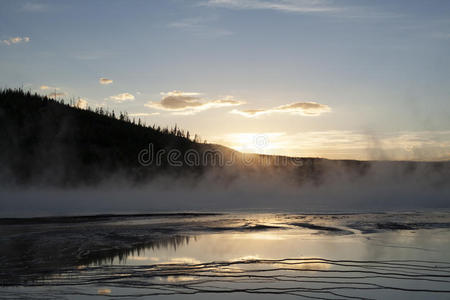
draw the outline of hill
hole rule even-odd
[[[3,168],[2,176],[20,184],[36,182],[67,185],[98,182],[102,177],[119,173],[133,180],[141,180],[155,174],[155,170],[150,166],[145,167],[139,164],[137,158],[140,150],[148,148],[149,143],[153,144],[155,152],[161,149],[178,149],[184,152],[188,149],[202,150],[208,146],[190,140],[182,130],[175,128],[167,128],[151,127],[129,119],[126,114],[115,115],[114,111],[110,112],[102,110],[80,109],[70,104],[20,90],[5,89],[0,92],[0,158]],[[169,170],[167,160],[163,160],[158,170]]]
[[[402,176],[419,169],[438,174],[437,178],[445,178],[449,172],[449,162],[426,163],[410,162],[372,162],[348,160],[329,160],[317,158],[296,158],[265,155],[243,154],[223,146],[199,142],[199,137],[176,127],[170,129],[145,125],[139,120],[130,120],[126,113],[117,114],[99,109],[94,110],[78,108],[70,102],[59,101],[18,89],[5,89],[0,91],[0,162],[2,166],[0,173],[0,183],[8,185],[49,185],[64,186],[95,185],[106,179],[117,177],[137,184],[146,182],[158,176],[188,177],[194,179],[213,170],[220,170],[218,178],[227,182],[241,175],[268,178],[283,176],[283,181],[299,184],[309,180],[318,185],[331,176],[338,177],[344,174],[351,178],[358,178],[375,168],[388,168],[395,174]],[[154,155],[160,151],[159,159]]]

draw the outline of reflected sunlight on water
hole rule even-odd
[[[20,295],[32,298],[88,298],[98,295],[111,295],[122,297],[170,295],[182,299],[190,295],[202,297],[247,299],[251,295],[256,294],[262,297],[275,294],[279,297],[301,297],[327,299],[396,298],[401,299],[420,298],[447,299],[450,294],[450,266],[448,250],[450,246],[449,214],[416,214],[321,215],[289,215],[283,214],[227,215],[187,218],[156,218],[159,220],[119,220],[116,225],[113,221],[95,223],[87,230],[84,224],[69,224],[74,236],[60,224],[44,226],[41,234],[38,226],[32,226],[32,233],[54,245],[46,251],[45,245],[28,244],[33,254],[31,265],[36,271],[22,268],[23,257],[9,256],[5,270],[13,270],[24,283]],[[1,298],[15,298],[14,288],[2,287],[0,291]],[[66,239],[48,235],[49,226],[55,232],[61,229]],[[56,249],[69,255],[48,260]],[[83,235],[91,238],[79,240],[74,251],[69,244]]]

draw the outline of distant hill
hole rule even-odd
[[[145,182],[161,175],[195,178],[213,169],[220,171],[221,179],[233,180],[237,175],[256,176],[277,176],[281,174],[294,183],[301,183],[308,179],[319,185],[326,174],[338,170],[356,178],[365,174],[375,166],[388,165],[395,168],[399,174],[407,173],[419,168],[425,168],[443,176],[449,175],[450,164],[446,162],[432,163],[398,162],[370,162],[347,160],[329,160],[317,158],[295,158],[250,154],[245,155],[223,146],[212,144],[202,143],[197,136],[176,127],[170,129],[144,125],[140,120],[130,120],[126,113],[107,112],[100,108],[95,110],[78,108],[70,102],[66,103],[18,89],[5,89],[0,91],[0,183],[5,184],[27,185],[31,184],[65,186],[90,185],[96,184],[108,178],[118,177],[137,184]],[[193,152],[209,158],[196,163],[184,164],[180,166],[169,163],[169,150],[177,150],[181,160]],[[149,148],[149,144],[153,144],[153,153],[164,150],[159,164],[153,163],[146,165],[139,163],[138,156],[141,151]],[[225,162],[234,159],[232,164],[224,165],[212,160],[212,153],[220,152]]]

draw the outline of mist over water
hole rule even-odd
[[[294,173],[267,169],[263,169],[251,174],[247,172],[230,174],[220,170],[207,172],[200,176],[161,176],[145,183],[137,184],[116,176],[95,186],[75,187],[50,187],[43,185],[25,187],[2,187],[0,193],[2,200],[1,217],[17,217],[117,213],[140,213],[194,211],[242,211],[337,212],[352,212],[406,210],[432,210],[449,208],[450,190],[450,178],[447,165],[439,169],[432,168],[426,164],[403,165],[393,162],[378,162],[372,164],[368,171],[363,174],[340,168],[328,170],[316,178],[305,180],[300,184]]]

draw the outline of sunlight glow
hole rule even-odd
[[[209,139],[241,152],[275,155],[310,157],[322,157],[332,159],[407,160],[445,160],[450,158],[450,131],[419,131],[413,132],[405,131],[386,133],[380,133],[345,130],[330,130],[326,131],[310,131],[291,134],[284,132],[236,133],[228,134],[222,137]]]
[[[280,139],[285,133],[236,133],[234,134],[230,134],[225,136],[224,140],[224,144],[235,150],[242,152],[248,153],[269,154],[273,154],[277,153],[277,150],[282,149],[286,144]]]
[[[245,235],[239,234],[233,235],[232,238],[235,239],[242,239],[261,240],[282,240],[286,239],[286,236],[281,235],[277,233],[250,233]]]

